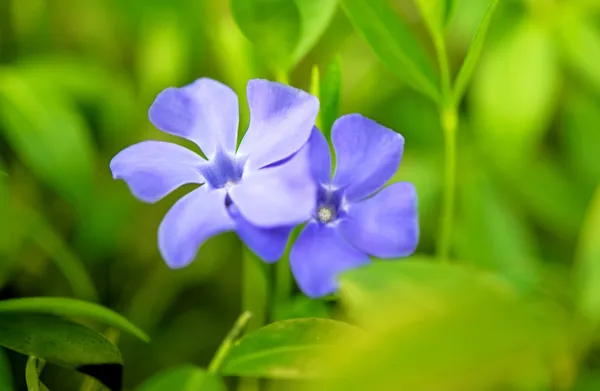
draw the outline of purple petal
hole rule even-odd
[[[319,183],[323,185],[329,185],[331,178],[331,167],[332,169],[331,155],[329,145],[323,134],[320,132],[318,128],[314,127],[308,143],[310,150],[310,161],[312,172]]]
[[[126,148],[120,152],[111,160],[110,166],[114,179],[124,179],[134,196],[145,202],[152,203],[161,199],[172,191],[184,184],[191,183],[204,183],[204,178],[196,168],[206,161],[197,154],[181,146],[171,143],[159,141],[144,141]]]
[[[159,93],[149,110],[150,121],[159,129],[167,133],[188,139],[196,143],[210,160],[218,148],[233,154],[236,148],[239,111],[237,96],[228,86],[211,79],[201,78],[189,85],[179,88],[170,87]]]
[[[238,153],[249,157],[248,165],[249,169],[258,169],[284,159],[297,152],[309,139],[319,108],[319,102],[317,98],[301,90],[278,83],[256,79],[248,81],[247,94],[250,111],[250,122],[248,130],[241,143]]]
[[[309,297],[321,297],[335,292],[338,286],[337,277],[344,271],[365,265],[370,262],[369,257],[355,248],[345,240],[339,231],[335,226],[321,224],[311,221],[301,233],[292,248],[290,256],[290,262],[291,268],[300,289]]]
[[[349,201],[359,200],[372,194],[379,189],[388,181],[398,168],[403,152],[404,140],[401,135],[369,119],[358,114],[350,114],[339,118],[333,125],[332,134],[332,139],[337,158],[337,165],[333,183],[334,187],[345,188],[345,196]]]
[[[193,261],[200,246],[209,238],[220,233],[233,230],[236,226],[226,209],[225,204],[226,191],[222,189],[218,190],[208,190],[205,185],[180,199],[168,212],[160,225],[158,235],[158,242],[161,253],[168,266],[172,268],[183,268]]]
[[[384,258],[404,257],[413,253],[417,247],[419,236],[419,226],[417,204],[417,196],[415,188],[411,183],[402,182],[391,185],[374,196],[355,204],[350,205],[347,217],[340,222],[340,229],[344,236],[357,248],[375,257]]]
[[[271,263],[275,262],[281,258],[285,250],[289,236],[294,226],[283,227],[265,228],[257,227],[251,224],[242,217],[236,205],[232,204],[229,208],[230,214],[236,225],[236,231],[238,235],[244,242],[249,249],[266,262]]]
[[[244,218],[252,224],[264,228],[293,225],[304,222],[310,218],[316,206],[316,194],[317,188],[310,172],[308,157],[308,148],[304,148],[285,164],[246,173],[240,183],[232,187],[229,194]]]

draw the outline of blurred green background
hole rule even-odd
[[[124,335],[118,340],[125,359],[125,386],[133,387],[158,370],[190,361],[205,366],[239,312],[241,247],[232,233],[208,241],[191,267],[173,272],[164,265],[157,250],[156,230],[168,207],[191,187],[182,188],[154,206],[135,201],[122,181],[113,181],[107,164],[124,147],[147,138],[182,142],[162,134],[149,123],[146,112],[157,93],[169,86],[182,86],[199,77],[212,77],[234,87],[243,103],[247,79],[258,77],[274,79],[264,60],[235,25],[227,0],[0,0],[0,299],[33,296],[67,296],[96,301],[119,311],[153,337],[149,346]],[[500,2],[477,71],[460,111],[461,119],[458,135],[458,204],[452,258],[498,273],[524,290],[542,287],[552,291],[558,301],[569,302],[573,260],[588,205],[600,180],[600,0],[506,0]],[[412,180],[419,190],[422,231],[419,254],[433,255],[438,228],[443,166],[443,139],[436,106],[426,98],[403,85],[379,60],[338,7],[325,33],[291,73],[290,84],[308,90],[313,64],[324,69],[339,55],[342,72],[340,113],[360,112],[403,134],[406,140],[404,161],[394,180]],[[482,0],[461,0],[447,32],[451,66],[457,72],[489,1]],[[411,0],[395,0],[394,9],[413,27],[426,47],[432,48],[425,28]],[[77,376],[57,369],[44,374],[48,384],[60,384],[61,390],[78,389]],[[10,354],[17,384],[23,384],[24,357]],[[242,105],[242,123],[247,122],[247,107]]]

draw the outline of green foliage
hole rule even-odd
[[[333,124],[339,115],[340,103],[342,74],[341,65],[341,60],[338,56],[327,66],[320,82],[319,97],[321,105],[320,108],[320,128],[328,140],[331,138],[331,132]]]
[[[441,99],[440,87],[434,69],[421,44],[406,22],[397,16],[393,9],[383,0],[376,0],[368,2],[360,0],[342,0],[342,4],[349,18],[357,29],[361,33],[384,64],[399,78],[415,89],[427,95],[436,101]]]
[[[223,365],[223,374],[229,375],[291,379],[307,379],[322,376],[327,373],[328,363],[322,359],[325,351],[342,347],[334,341],[348,334],[358,335],[360,330],[344,323],[327,319],[311,318],[288,320],[273,323],[245,336],[233,346]]]
[[[127,332],[146,342],[150,341],[149,336],[122,316],[109,309],[99,305],[78,300],[63,298],[41,298],[30,298],[6,300],[0,301],[0,315],[5,314],[48,314],[72,318],[86,318],[101,322]]]
[[[8,391],[13,391],[13,384],[11,370],[10,365],[6,356],[5,350],[2,348],[0,348],[0,389]]]
[[[186,365],[178,368],[168,369],[156,374],[141,385],[136,391],[157,391],[170,390],[193,391],[225,391],[226,389],[220,379],[200,368],[192,365]]]
[[[120,389],[121,385],[122,369],[123,360],[119,351],[112,343],[103,336],[85,327],[58,317],[45,315],[4,314],[0,316],[0,345],[23,354],[36,357],[61,366],[77,370],[95,377],[112,390]]]
[[[306,55],[322,34],[333,16],[337,4],[337,0],[231,0],[231,8],[237,23],[246,36],[257,48],[275,72],[286,74]]]
[[[27,361],[25,373],[26,383],[29,391],[48,391],[48,388],[43,384],[39,378],[42,370],[45,365],[45,361],[41,361],[34,357],[30,356]]]

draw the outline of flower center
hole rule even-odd
[[[224,188],[228,190],[241,180],[243,172],[243,168],[245,161],[229,155],[223,151],[218,151],[212,160],[207,162],[198,168],[199,170],[204,177],[208,185],[212,188],[217,189]]]
[[[332,222],[335,218],[336,213],[335,212],[335,211],[332,207],[324,205],[319,207],[317,213],[317,220],[322,223],[325,224]]]

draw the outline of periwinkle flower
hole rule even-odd
[[[203,242],[211,236],[228,231],[236,231],[249,248],[266,261],[273,262],[281,257],[292,227],[308,218],[314,208],[316,187],[310,176],[307,148],[303,148],[309,138],[319,107],[318,99],[305,92],[282,84],[257,79],[248,82],[247,97],[251,116],[248,130],[237,150],[238,102],[236,94],[227,86],[211,79],[202,78],[183,88],[168,88],[159,94],[149,110],[150,121],[163,132],[193,141],[203,152],[207,159],[192,151],[176,144],[160,141],[144,141],[126,148],[114,157],[110,165],[114,178],[125,180],[133,194],[140,200],[150,203],[158,201],[177,188],[187,183],[204,184],[178,200],[168,212],[160,225],[158,235],[159,249],[167,264],[173,268],[184,267],[192,261]]]
[[[419,233],[416,190],[411,183],[402,182],[393,184],[379,191],[397,170],[403,153],[404,140],[401,135],[369,119],[357,114],[350,114],[339,118],[333,125],[332,141],[337,157],[337,167],[331,179],[332,164],[329,145],[319,130],[315,128],[309,141],[312,172],[318,185],[317,204],[312,217],[299,236],[292,248],[290,259],[292,271],[300,288],[307,296],[318,297],[333,293],[337,288],[337,277],[341,272],[370,263],[370,256],[381,258],[392,258],[408,256],[416,249]]]

